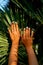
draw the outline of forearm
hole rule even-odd
[[[8,65],[17,65],[18,55],[18,45],[14,45],[14,42],[12,42],[11,51],[10,52]],[[17,43],[16,42],[16,44],[17,44]]]
[[[33,49],[32,47],[28,48],[27,49],[28,59],[29,65],[38,65],[38,62]]]

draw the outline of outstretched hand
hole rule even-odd
[[[25,46],[25,47],[29,49],[31,46],[32,48],[33,38],[33,31],[30,32],[30,28],[26,27],[28,28],[24,28],[23,33],[21,37],[22,41]],[[30,35],[30,33],[31,33],[31,34]]]
[[[12,23],[10,27],[9,29],[8,27],[8,29],[12,43],[11,51],[10,52],[9,61],[8,65],[17,65],[18,56],[17,51],[18,53],[18,45],[20,37],[20,32],[18,26],[18,24],[16,23]],[[24,28],[23,33],[21,36],[21,39],[26,48],[28,56],[29,61],[28,59],[29,65],[33,65],[34,62],[34,65],[38,65],[38,64],[34,51],[32,47],[33,39],[33,31],[30,32],[30,28]],[[16,53],[16,57],[15,55]],[[16,61],[16,62],[15,63],[15,61]]]
[[[8,29],[10,36],[12,42],[18,43],[20,38],[20,32],[18,27],[18,23],[17,22],[15,23],[11,23],[10,29],[9,27]]]
[[[26,27],[28,28],[24,28],[23,33],[21,36],[21,39],[26,48],[28,47],[28,48],[32,47],[33,39],[33,31],[30,32],[30,28]],[[18,27],[18,23],[12,23],[11,26],[11,28],[8,28],[9,33],[10,35],[10,39],[11,37],[12,42],[18,43],[20,38],[20,31]],[[30,35],[30,33],[31,33],[31,34]]]

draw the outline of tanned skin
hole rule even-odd
[[[8,28],[8,29],[12,43],[11,49],[10,52],[8,65],[17,65],[18,55],[18,49],[20,36],[20,32],[18,26],[18,24],[16,23],[12,23],[11,25],[11,29]]]
[[[31,31],[31,36],[30,33],[30,28],[24,28],[24,32],[22,36],[22,41],[25,46],[26,50],[27,50],[28,60],[28,64],[31,65],[38,65],[38,62],[33,49],[32,47],[33,41],[33,31]]]
[[[33,41],[33,31],[32,31],[30,36],[30,28],[24,28],[23,33],[24,34],[20,35],[20,33],[18,26],[18,23],[12,23],[10,27],[9,29],[8,27],[8,29],[12,43],[11,49],[10,52],[8,65],[17,65],[18,55],[18,51],[19,41],[21,35],[21,42],[22,41],[27,51],[28,57],[28,61],[29,65],[38,65],[38,62],[33,49],[32,47]]]

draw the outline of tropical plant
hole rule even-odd
[[[21,0],[11,0],[10,3],[9,8],[7,9],[5,9],[2,7],[4,10],[5,11],[0,10],[0,65],[7,65],[8,62],[7,62],[10,50],[11,45],[11,41],[9,36],[8,33],[7,29],[10,25],[13,20],[14,22],[17,21],[19,25],[19,27],[22,31],[24,27],[28,26],[35,30],[35,33],[40,24],[43,24],[43,11],[42,2],[43,4],[42,0],[39,2],[41,2],[41,6],[40,7],[42,8],[37,7],[36,8],[34,4],[35,2],[31,0],[32,1],[23,0],[19,1]],[[18,57],[19,61],[19,64],[23,65],[27,65],[29,63],[25,60],[27,60],[27,56],[25,51],[26,51],[24,47],[21,43],[21,42],[20,40],[19,52],[18,50],[19,59]],[[39,44],[37,44],[33,46],[34,50],[36,51],[36,55],[38,55],[38,48]],[[41,65],[41,62],[39,62],[40,64]],[[36,3],[37,3],[37,2],[36,1]],[[7,58],[7,59],[6,60],[6,58]],[[42,62],[42,64],[43,64],[43,63]]]
[[[6,64],[8,63],[7,60],[9,59],[7,57],[8,57],[9,54],[9,50],[11,45],[11,40],[9,39],[10,38],[8,34],[7,28],[10,27],[11,21],[14,21],[15,22],[16,18],[15,19],[13,15],[12,9],[9,10],[4,10],[4,12],[3,11],[0,11],[0,24],[1,26],[0,26],[0,49],[1,51],[0,51],[0,63],[1,65]],[[19,55],[19,60],[21,61],[19,63],[21,63],[21,64],[25,65],[25,63],[23,59],[23,55],[25,57],[25,56],[27,57],[25,52],[25,48],[23,47],[23,45],[20,45],[20,47],[19,46],[20,50],[19,50],[18,56]],[[22,50],[23,54],[21,53]],[[21,54],[22,54],[22,57]],[[23,48],[21,49],[21,48]],[[11,13],[11,14],[10,13]],[[18,19],[17,20],[18,20]],[[23,50],[24,49],[24,50]],[[21,50],[21,51],[20,51]],[[7,58],[7,59],[6,58]],[[24,63],[23,62],[24,62]]]

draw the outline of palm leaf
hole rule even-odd
[[[43,9],[41,10],[37,9],[37,11],[35,11],[31,3],[30,3],[25,0],[23,0],[23,1],[25,5],[22,5],[24,4],[17,0],[10,0],[15,4],[13,5],[15,8],[13,9],[15,9],[13,13],[11,6],[8,10],[7,10],[2,7],[4,11],[0,11],[0,65],[2,65],[6,62],[8,58],[6,60],[7,55],[8,57],[9,52],[7,51],[11,48],[8,49],[10,43],[10,45],[12,44],[7,41],[9,41],[7,35],[8,34],[7,29],[13,20],[14,22],[17,21],[18,21],[20,29],[22,26],[22,29],[27,26],[27,19],[25,17],[27,14],[29,16],[28,19],[29,21],[29,17],[31,17],[31,19],[35,19],[37,21],[41,22],[42,25],[43,23]],[[19,63],[25,65],[27,65],[27,61],[25,64],[25,59],[28,59],[26,58],[27,56],[25,52],[24,47],[23,45],[20,45],[19,50],[19,54],[18,52],[19,58]],[[16,6],[14,6],[14,5],[15,5]],[[21,54],[21,52],[22,52],[22,53]],[[24,60],[23,61],[23,59],[24,59]]]

